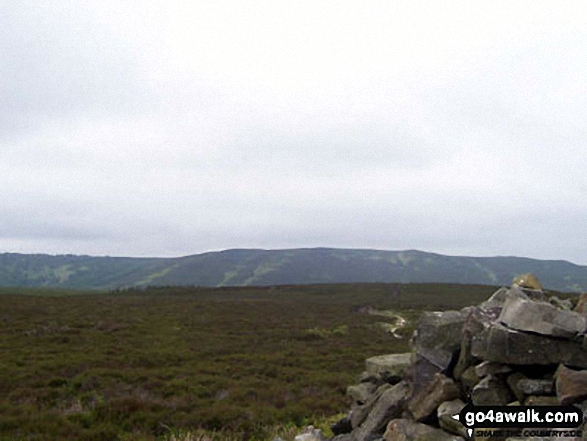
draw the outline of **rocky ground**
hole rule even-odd
[[[423,314],[412,339],[412,352],[377,356],[366,360],[366,370],[359,379],[359,383],[348,388],[348,394],[353,403],[348,415],[332,427],[335,436],[329,441],[406,441],[488,439],[516,441],[523,439],[545,440],[551,439],[577,440],[585,438],[559,436],[526,438],[501,436],[470,436],[465,426],[455,418],[467,403],[477,406],[489,405],[496,406],[559,406],[574,405],[585,412],[587,407],[587,295],[581,295],[574,303],[544,293],[536,279],[531,276],[519,280],[508,288],[501,288],[482,304],[457,311],[427,312]],[[321,441],[325,439],[319,431],[311,427],[306,432],[297,436],[295,441]]]

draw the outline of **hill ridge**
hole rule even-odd
[[[58,287],[72,289],[100,289],[105,290],[131,286],[168,285],[230,286],[373,282],[398,283],[450,283],[499,285],[508,284],[517,274],[534,272],[548,289],[570,291],[587,291],[587,267],[563,260],[545,260],[514,256],[453,256],[413,249],[405,250],[391,250],[318,247],[277,249],[239,248],[175,257],[142,257],[0,253],[0,286]]]

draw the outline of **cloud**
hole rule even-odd
[[[575,234],[587,218],[583,115],[587,108],[585,30],[580,18],[581,2],[445,2],[433,5],[428,2],[294,2],[127,2],[64,0],[48,3],[6,1],[0,7],[0,100],[4,103],[0,112],[0,235],[4,250],[131,255],[176,255],[233,247],[341,246],[383,248],[414,248],[473,255],[514,254],[585,262],[582,251],[587,244]]]

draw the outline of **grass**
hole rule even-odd
[[[185,440],[266,440],[278,435],[288,440],[305,425],[314,424],[327,430],[329,419],[349,408],[345,390],[363,369],[364,359],[374,355],[407,351],[413,326],[422,309],[454,309],[486,299],[496,288],[489,286],[352,284],[248,288],[159,288],[119,291],[107,294],[1,289],[0,332],[0,440]],[[409,321],[400,339],[388,335],[379,324],[383,318],[359,312],[366,306],[398,312]]]

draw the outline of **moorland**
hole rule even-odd
[[[119,290],[106,293],[0,288],[0,440],[195,440],[197,433],[224,440],[265,440],[277,435],[286,437],[308,423],[325,424],[349,406],[344,391],[363,369],[365,359],[373,355],[409,351],[409,338],[421,310],[446,310],[475,304],[489,296],[496,287],[481,285],[414,284],[344,284],[292,286],[223,288],[171,287]],[[384,326],[386,316],[367,314],[374,309],[392,311],[407,319],[407,325],[391,336]]]

